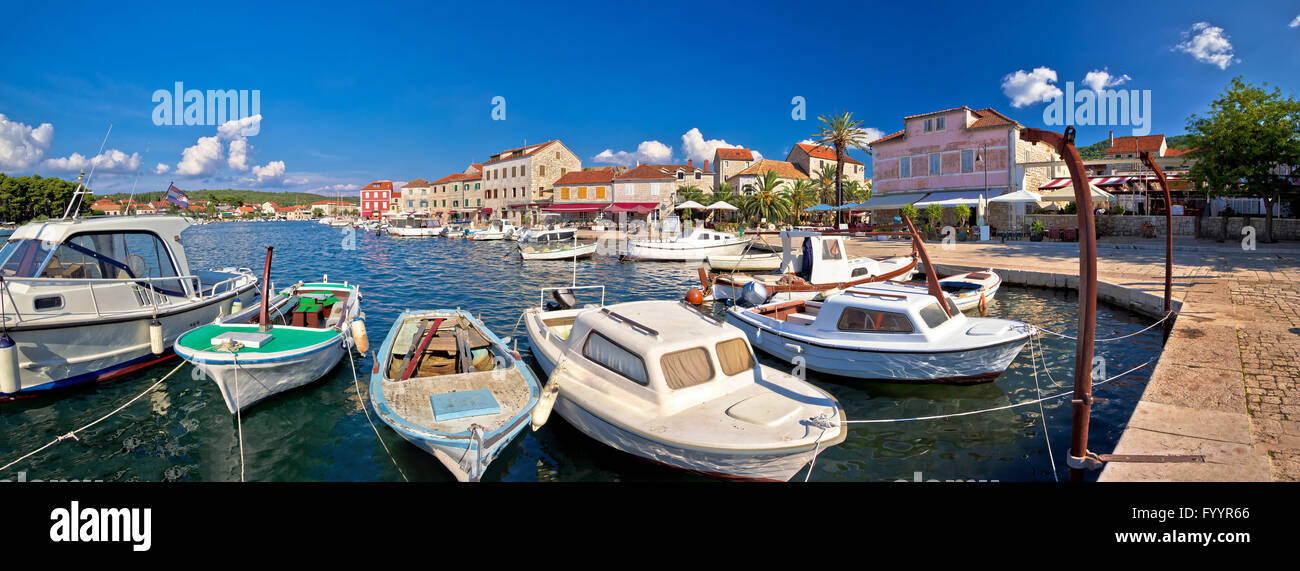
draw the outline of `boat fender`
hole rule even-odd
[[[232,315],[241,312],[243,308],[243,304],[240,299],[236,298],[231,304],[230,315]]]
[[[534,407],[531,418],[531,427],[533,431],[536,431],[547,422],[559,392],[559,381],[553,370],[551,377],[543,388],[537,405]],[[556,366],[556,372],[563,366]]]
[[[981,317],[985,317],[987,314],[987,304],[986,297],[983,291],[981,291],[979,300],[978,305],[979,313]]]
[[[685,300],[692,305],[698,306],[704,302],[703,295],[699,288],[691,287],[685,295]]]
[[[155,355],[160,355],[165,351],[162,326],[156,318],[149,323],[149,330],[150,346],[151,352]]]
[[[368,339],[363,319],[358,318],[353,320],[350,325],[350,328],[355,347],[363,354],[367,353],[369,349]]]
[[[19,375],[18,358],[16,344],[7,334],[0,333],[0,393],[6,393],[10,394],[19,392]]]

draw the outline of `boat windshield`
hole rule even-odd
[[[0,252],[0,275],[7,277],[37,277],[39,271],[54,249],[54,244],[31,239],[9,241]]]
[[[920,311],[920,316],[929,328],[933,329],[941,325],[950,319],[949,314],[935,302],[925,306]]]
[[[0,273],[7,277],[86,279],[176,278],[179,274],[168,249],[158,237],[148,232],[81,233],[60,244],[35,240],[22,240],[9,243],[0,254]],[[178,280],[163,280],[157,290],[170,295],[184,295],[178,291],[169,291],[167,284]]]

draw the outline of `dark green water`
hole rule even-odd
[[[237,265],[261,269],[265,245],[275,245],[272,279],[279,285],[322,277],[360,283],[372,346],[377,347],[402,309],[460,307],[473,311],[502,336],[510,336],[524,308],[538,304],[538,288],[570,283],[572,262],[522,262],[510,254],[515,243],[376,236],[359,231],[352,234],[311,222],[227,223],[190,228],[182,237],[193,269]],[[227,412],[214,385],[196,377],[188,364],[163,386],[110,419],[1,473],[1,478],[124,481],[238,481],[240,466],[235,419]],[[1037,404],[1008,410],[940,420],[854,426],[847,441],[819,455],[813,481],[878,481],[916,478],[946,480],[1053,481],[1053,476]],[[364,416],[347,360],[323,380],[256,405],[242,418],[246,479],[269,481],[399,481],[401,477]],[[538,433],[525,431],[493,465],[484,480],[545,481],[677,480],[701,478],[638,460],[585,437],[557,416]],[[968,387],[830,382],[809,371],[809,379],[836,394],[852,419],[917,417],[991,408],[1037,399],[1028,347],[998,382]],[[176,366],[176,360],[127,379],[0,406],[0,465],[90,422],[130,399]],[[698,278],[683,264],[622,262],[598,256],[578,263],[578,285],[606,285],[609,302],[680,297]],[[1074,331],[1076,298],[1071,292],[1005,286],[989,309],[991,316],[1020,320],[1067,333]],[[1090,449],[1107,453],[1114,447],[1151,370],[1146,367],[1096,390],[1106,401],[1094,405]],[[1108,374],[1113,376],[1158,355],[1161,337],[1153,330],[1117,343],[1098,343],[1097,354],[1105,358]],[[379,424],[379,432],[411,480],[451,480],[439,463]],[[1073,368],[1073,341],[1046,335],[1042,341],[1054,382],[1039,373],[1043,396],[1068,390]],[[1066,476],[1063,456],[1068,448],[1070,408],[1066,397],[1044,403],[1057,474]],[[1152,319],[1102,304],[1098,311],[1098,338],[1142,330]],[[371,361],[357,356],[355,366],[364,392]],[[527,339],[521,327],[512,333],[528,357]],[[788,369],[788,365],[763,356],[765,363]]]

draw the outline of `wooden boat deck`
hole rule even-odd
[[[383,381],[384,396],[392,410],[408,422],[436,432],[451,434],[468,431],[473,423],[484,427],[485,433],[489,433],[506,425],[519,414],[528,403],[530,395],[528,384],[521,373],[513,367],[488,371],[428,377],[418,377],[402,381]],[[498,414],[467,417],[438,422],[434,418],[430,397],[439,394],[478,389],[490,390],[502,410]]]

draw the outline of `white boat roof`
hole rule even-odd
[[[577,318],[578,323],[600,332],[611,340],[633,352],[657,359],[658,355],[685,349],[712,345],[718,342],[745,336],[741,330],[709,318],[677,302],[656,300],[614,304],[608,308],[614,315],[597,309],[582,312]]]
[[[823,307],[840,305],[894,311],[917,309],[938,302],[928,291],[925,285],[911,285],[892,282],[873,282],[849,288],[842,293],[830,297],[824,303]]]
[[[70,235],[86,232],[117,232],[139,230],[154,232],[164,239],[169,240],[179,237],[182,232],[193,224],[189,218],[177,216],[141,215],[139,216],[98,216],[84,217],[72,220],[50,220],[27,223],[15,230],[9,240],[34,239],[58,243],[63,243]]]

